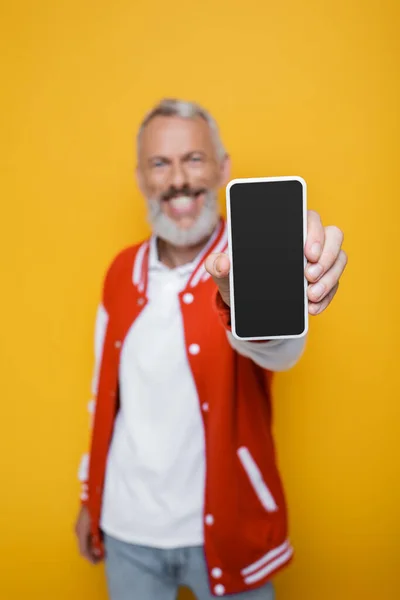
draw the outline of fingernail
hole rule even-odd
[[[217,258],[214,264],[214,268],[216,273],[219,274],[220,274],[220,269],[218,265],[219,264],[218,262],[218,258]]]
[[[311,288],[311,293],[314,299],[318,300],[323,294],[325,290],[325,286],[323,284],[319,283],[318,283]]]
[[[319,304],[310,304],[309,307],[309,313],[313,315],[314,315],[318,314],[321,305]]]
[[[314,264],[308,267],[308,272],[311,277],[316,279],[317,278],[322,274],[323,268],[320,264]]]
[[[321,250],[321,244],[319,243],[314,243],[311,248],[311,252],[315,257],[319,257]]]

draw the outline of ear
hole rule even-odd
[[[231,161],[230,156],[226,154],[222,161],[221,168],[221,187],[225,187],[227,185],[231,178]]]

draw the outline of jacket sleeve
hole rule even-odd
[[[229,342],[232,348],[240,354],[249,358],[260,367],[272,371],[284,371],[288,370],[297,364],[301,357],[305,349],[306,341],[306,337],[282,340],[252,341],[237,340],[232,334],[231,327],[230,308],[225,304],[217,290],[214,297],[214,306],[226,331]]]
[[[99,374],[105,336],[108,323],[108,315],[102,303],[98,308],[95,323],[94,348],[94,352],[95,358],[91,389],[91,398],[88,405],[88,411],[90,415],[90,431],[92,427],[96,405],[96,399],[97,395]],[[80,499],[82,504],[87,504],[88,498],[88,475],[89,469],[90,453],[86,452],[81,459],[78,476],[81,486]]]

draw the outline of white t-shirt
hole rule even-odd
[[[199,545],[203,542],[202,521],[204,478],[205,473],[203,424],[195,385],[187,360],[182,319],[178,294],[185,286],[195,266],[191,263],[175,269],[168,269],[157,260],[155,241],[152,240],[149,257],[148,303],[134,323],[125,340],[121,353],[119,378],[121,406],[116,419],[114,434],[107,464],[101,526],[106,533],[127,542],[160,547]]]

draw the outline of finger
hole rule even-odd
[[[93,564],[96,562],[95,558],[92,553],[91,551],[90,536],[89,536],[82,534],[78,534],[78,536],[79,550],[82,557],[86,559]]]
[[[212,277],[218,280],[220,280],[229,276],[230,264],[229,258],[227,254],[223,253],[211,253],[207,258],[205,262],[205,267]]]
[[[317,264],[308,264],[306,268],[306,277],[310,282],[314,282],[321,278],[335,263],[338,259],[343,241],[344,237],[343,233],[337,226],[327,226],[325,229],[325,241],[322,252]]]
[[[308,261],[312,263],[317,263],[320,259],[325,240],[325,231],[318,213],[309,209],[307,216],[307,232],[305,248],[305,255]]]
[[[98,564],[101,560],[101,554],[99,550],[95,549],[93,549],[91,553],[92,559],[92,564]]]
[[[230,288],[229,281],[230,261],[228,256],[223,253],[213,253],[208,256],[205,262],[205,267],[213,279],[225,304],[230,305]]]
[[[309,313],[314,316],[320,314],[328,307],[335,295],[337,291],[339,286],[339,281],[325,298],[321,302],[317,303],[309,303]]]
[[[337,284],[347,264],[347,256],[345,252],[341,250],[337,259],[332,268],[316,283],[309,286],[307,291],[308,297],[311,302],[321,302],[331,291]]]

